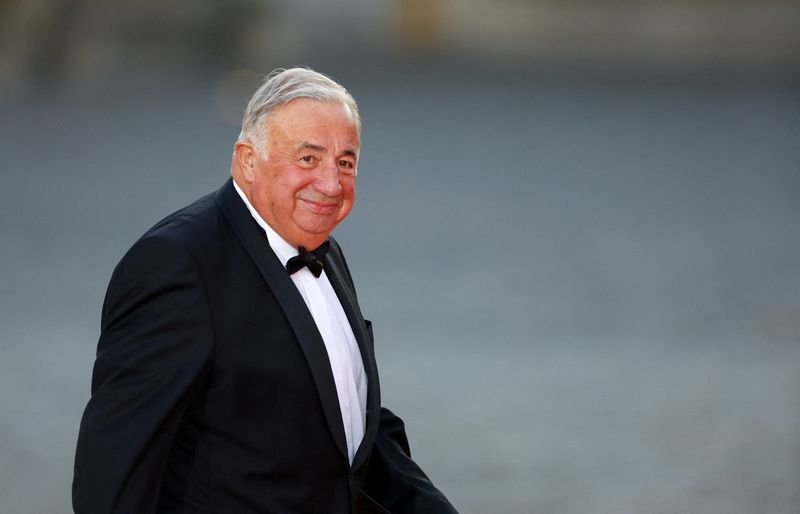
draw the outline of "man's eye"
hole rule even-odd
[[[340,160],[339,162],[339,166],[347,169],[351,169],[355,166],[354,165],[351,161],[344,160]]]
[[[309,155],[308,155],[301,157],[300,160],[306,163],[312,163],[314,159],[313,156]]]

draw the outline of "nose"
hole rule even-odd
[[[326,163],[326,165],[318,168],[319,173],[314,183],[314,187],[316,191],[327,196],[339,196],[341,189],[341,185],[339,182],[339,171],[335,161]]]

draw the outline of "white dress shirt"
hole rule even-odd
[[[364,434],[365,423],[367,384],[361,355],[351,327],[339,300],[324,270],[318,278],[305,267],[290,276],[305,302],[323,339],[329,359],[337,392],[347,444],[348,456],[351,464]],[[253,217],[265,232],[270,246],[284,267],[290,258],[298,255],[298,250],[290,245],[267,224],[253,207],[242,190],[234,180],[233,185]]]

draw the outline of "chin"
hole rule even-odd
[[[332,227],[328,229],[303,230],[298,242],[299,244],[309,249],[315,248],[327,238],[333,229]]]
[[[302,230],[311,237],[326,237],[339,223],[328,218],[324,220],[314,220],[308,223],[300,224],[301,231]]]

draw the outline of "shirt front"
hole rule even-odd
[[[329,359],[335,383],[347,444],[348,456],[351,464],[364,434],[367,390],[366,377],[359,348],[346,315],[324,269],[318,279],[305,267],[290,276],[306,304],[323,339]],[[296,256],[299,252],[287,242],[265,222],[252,205],[235,180],[233,185],[254,219],[265,232],[270,246],[284,267],[290,258]]]

